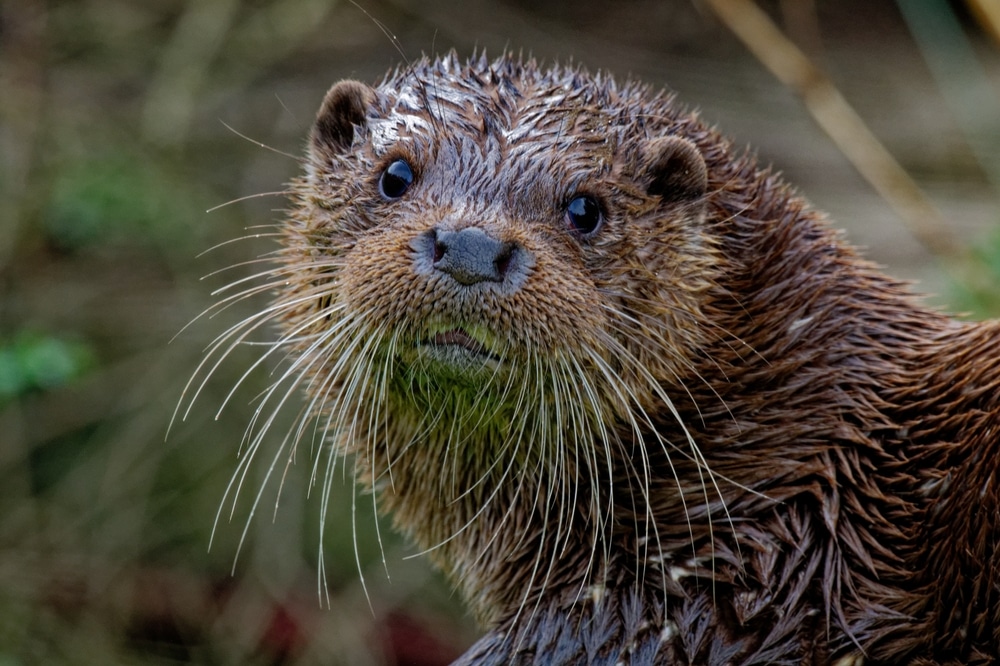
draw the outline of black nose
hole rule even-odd
[[[501,241],[494,238],[478,227],[468,227],[457,231],[442,231],[432,230],[428,235],[433,244],[433,255],[432,264],[435,269],[449,275],[463,285],[471,285],[482,282],[503,282],[511,270],[523,263],[518,261],[518,255],[524,251],[517,243]]]

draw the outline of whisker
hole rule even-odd
[[[254,139],[240,132],[224,121],[219,120],[227,129],[241,138],[260,147],[282,156],[287,157],[297,162],[301,163],[305,161],[301,156],[283,152]]]
[[[239,197],[206,209],[205,213],[211,213],[228,206],[237,203],[258,198],[277,196],[285,197],[291,194],[291,190],[280,190],[282,191],[263,192]]]
[[[202,258],[213,252],[218,250],[223,247],[240,242],[262,238],[283,238],[284,236],[281,225],[273,224],[267,224],[265,225],[256,225],[243,228],[245,231],[255,229],[272,229],[273,233],[260,233],[248,234],[236,237],[219,242],[198,253],[195,258]],[[268,254],[281,253],[280,248]]]

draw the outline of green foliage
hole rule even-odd
[[[136,168],[138,164],[122,155],[112,154],[69,164],[60,169],[56,176],[44,219],[45,228],[51,237],[65,249],[72,249],[134,237],[139,237],[162,228],[171,218],[168,190],[158,185],[156,177],[149,170],[149,162],[141,162],[142,168]]]
[[[30,332],[22,332],[10,341],[0,341],[0,407],[6,401],[36,391],[51,390],[65,385],[84,374],[96,364],[96,357],[90,346],[83,342]]]
[[[42,214],[42,229],[51,243],[64,252],[98,251],[105,255],[116,249],[134,248],[143,251],[165,252],[181,259],[191,256],[203,248],[206,236],[195,222],[205,217],[204,207],[195,204],[211,201],[197,181],[193,182],[177,174],[170,158],[154,148],[139,150],[136,146],[110,140],[95,141],[93,137],[87,137],[85,145],[76,151],[66,151],[52,159],[50,189]]]
[[[955,309],[968,313],[972,318],[981,319],[1000,316],[1000,251],[1000,225],[979,243],[970,248],[969,257],[961,268],[961,277],[952,281],[953,296],[951,300]]]

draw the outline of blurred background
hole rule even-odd
[[[368,500],[359,496],[355,544],[349,478],[337,487],[320,545],[319,496],[308,493],[310,461],[304,454],[289,470],[277,509],[278,483],[267,484],[258,513],[249,510],[267,464],[251,467],[240,502],[226,503],[210,550],[213,526],[268,367],[252,375],[220,413],[226,394],[259,353],[238,348],[207,384],[184,421],[167,426],[189,378],[211,339],[267,302],[251,300],[185,327],[216,300],[212,291],[254,270],[245,263],[274,249],[270,226],[281,220],[285,185],[295,174],[313,115],[330,83],[347,76],[375,83],[390,67],[424,53],[525,52],[546,62],[570,60],[675,89],[683,101],[780,170],[891,274],[914,280],[943,308],[982,317],[998,311],[1000,273],[1000,56],[995,2],[762,1],[755,4],[795,48],[783,51],[744,2],[717,0],[574,2],[397,0],[9,0],[0,5],[0,666],[39,664],[442,664],[457,656],[478,635],[454,593],[383,523],[380,549]],[[805,56],[858,115],[828,111],[780,69]],[[896,161],[857,162],[874,136]],[[265,442],[264,464],[280,442]]]

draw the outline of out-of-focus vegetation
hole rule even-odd
[[[950,284],[950,301],[952,310],[974,319],[981,319],[1000,316],[1000,230],[985,235],[980,241],[971,247],[966,261],[967,265],[957,270],[957,275]]]
[[[309,495],[307,454],[290,470],[276,511],[277,483],[268,485],[256,516],[247,514],[271,453],[250,471],[240,502],[225,505],[213,540],[216,515],[268,368],[255,372],[220,414],[216,410],[258,351],[238,348],[202,391],[189,415],[166,430],[184,387],[211,339],[267,301],[247,301],[186,326],[214,302],[211,291],[260,269],[249,261],[275,249],[267,227],[281,219],[283,185],[293,176],[312,115],[329,83],[348,76],[371,81],[405,58],[427,51],[509,48],[663,80],[692,92],[689,103],[717,109],[738,108],[734,121],[763,114],[776,135],[786,131],[769,105],[795,110],[770,81],[717,23],[690,3],[508,2],[269,0],[14,0],[0,8],[0,664],[437,664],[455,656],[476,635],[457,598],[384,524],[381,547],[374,534],[370,498],[358,493],[357,544],[350,510],[355,492],[348,478],[332,500],[320,561],[318,497]],[[840,48],[844,82],[878,76],[849,64],[857,29],[876,25],[883,44],[908,40],[901,18],[885,7],[859,27],[857,13],[876,11],[860,0],[822,11],[804,1],[805,14],[762,2],[791,29],[809,17],[829,46]],[[986,283],[1000,284],[1000,242],[981,248],[982,261],[994,271]],[[973,307],[1000,311],[988,289]],[[762,142],[765,158],[782,163],[779,149]],[[818,180],[830,180],[832,170],[820,163]],[[733,73],[759,72],[754,84]],[[245,544],[239,543],[246,520],[252,520]],[[326,589],[316,583],[322,565]],[[985,40],[975,48],[993,54]]]
[[[276,487],[270,487],[240,549],[240,536],[263,473],[255,468],[235,509],[226,506],[209,552],[216,512],[233,471],[255,394],[268,380],[262,371],[216,420],[224,395],[257,355],[240,349],[205,389],[187,420],[166,429],[184,386],[211,338],[267,301],[249,302],[183,328],[212,302],[211,291],[254,270],[246,262],[273,249],[272,241],[254,239],[280,218],[281,191],[298,166],[296,155],[324,86],[348,72],[331,71],[324,81],[286,73],[325,48],[322,30],[369,23],[363,14],[330,1],[266,2],[134,2],[7,2],[0,11],[0,189],[0,662],[6,666],[42,664],[377,664],[422,657],[427,664],[446,662],[468,641],[461,608],[421,562],[403,562],[404,545],[391,535],[376,543],[367,498],[359,497],[358,566],[350,518],[351,488],[346,480],[332,501],[325,555],[326,590],[317,588],[319,501],[308,499],[305,464],[294,467],[275,513]],[[220,120],[278,144],[274,153],[234,134]],[[279,192],[205,212],[236,198],[263,192]],[[393,564],[391,585],[380,568],[381,549]],[[365,573],[371,605],[361,584],[358,567]]]

